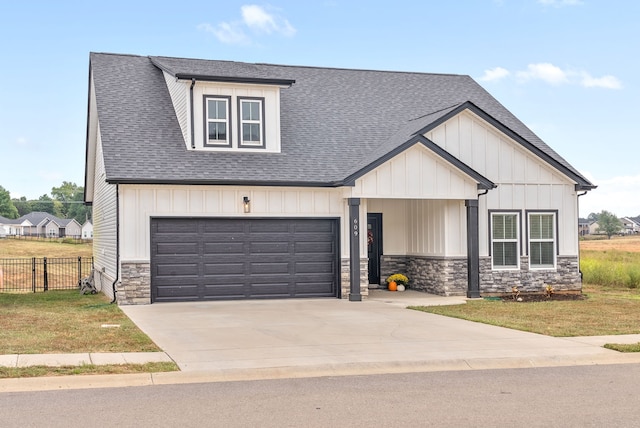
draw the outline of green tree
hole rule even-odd
[[[610,239],[612,235],[619,233],[622,229],[623,225],[619,218],[612,213],[604,210],[598,214],[598,232],[605,233],[608,237]]]
[[[75,184],[75,183],[64,181],[61,186],[52,188],[51,194],[54,200],[60,202],[63,207],[63,213],[62,217],[71,219],[72,218],[79,222],[82,225],[87,218],[90,218],[90,208],[84,205],[84,188]]]
[[[18,218],[18,211],[11,199],[9,191],[0,186],[0,215],[6,218],[13,219]]]
[[[25,198],[27,197],[22,196],[21,198],[17,199],[16,198],[12,199],[12,201],[14,205],[17,209],[20,217],[25,215],[33,211],[31,207],[31,203]]]
[[[44,194],[35,201],[31,201],[31,207],[34,212],[45,212],[51,214],[55,216],[64,218],[63,204],[60,201],[54,200],[50,197],[48,195]]]

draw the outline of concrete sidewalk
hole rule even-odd
[[[150,362],[172,362],[171,358],[164,352],[131,352],[129,353],[80,353],[58,354],[18,354],[0,355],[0,367],[19,368],[33,366],[46,366],[53,367],[70,366],[93,365],[142,364]]]
[[[360,302],[332,299],[311,299],[215,302],[187,302],[121,307],[124,311],[165,353],[0,356],[0,365],[19,366],[38,362],[46,365],[89,364],[158,361],[175,361],[182,371],[177,372],[131,375],[77,376],[0,380],[0,392],[40,389],[77,388],[285,378],[432,371],[543,367],[574,365],[640,363],[640,353],[624,354],[602,348],[605,343],[640,343],[640,335],[592,337],[556,338],[404,309],[409,305],[431,305],[464,303],[467,299],[431,296],[416,292],[392,293],[375,289],[368,300]]]

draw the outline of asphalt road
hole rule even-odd
[[[100,426],[133,427],[391,427],[397,426],[472,427],[640,427],[640,364],[621,364],[617,365],[445,372],[295,379],[119,388],[10,393],[0,394],[0,426],[5,427],[89,427]]]

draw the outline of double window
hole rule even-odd
[[[244,97],[237,97],[237,117],[233,118],[238,124],[237,143],[231,133],[232,125],[232,96],[204,96],[204,115],[205,119],[204,142],[204,147],[220,147],[265,148],[264,98]]]
[[[527,212],[526,219],[527,247],[530,269],[554,269],[556,264],[557,232],[556,220],[557,216],[554,212],[533,212]],[[492,269],[518,269],[520,257],[520,212],[492,212],[490,216]]]

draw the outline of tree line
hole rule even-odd
[[[15,219],[32,212],[46,212],[60,218],[75,219],[78,223],[83,224],[87,219],[91,219],[91,207],[84,204],[84,188],[71,182],[63,181],[62,185],[58,187],[53,187],[50,194],[45,194],[41,196],[36,200],[28,200],[24,197],[12,199],[8,190],[0,185],[0,216],[10,219]]]

